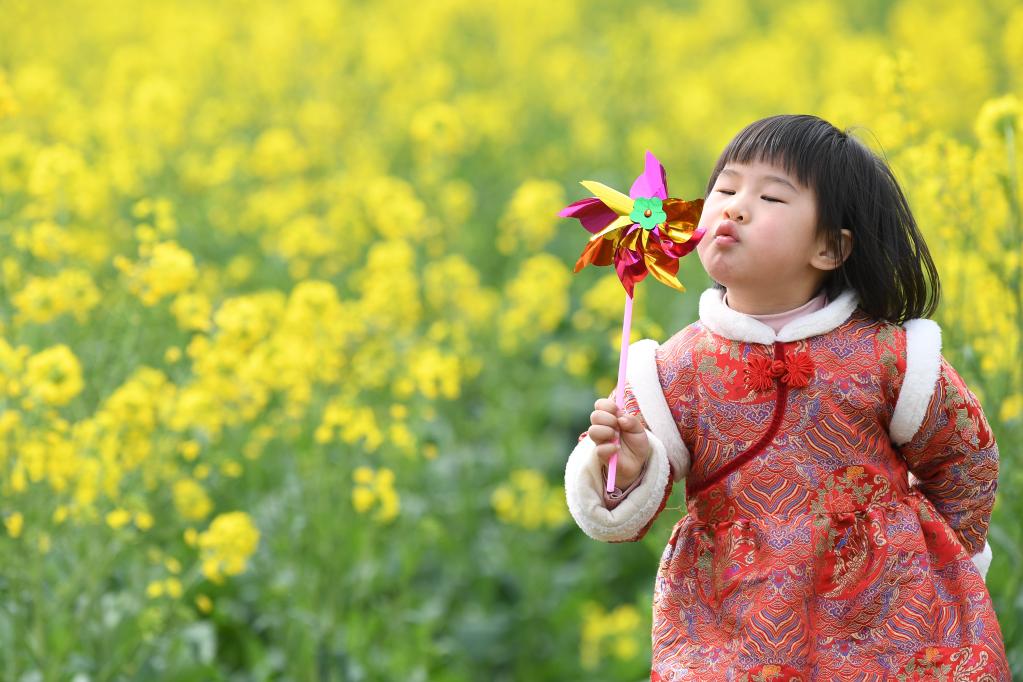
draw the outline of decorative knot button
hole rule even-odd
[[[748,359],[745,369],[745,385],[747,389],[762,392],[770,390],[774,382],[774,378],[778,378],[788,386],[793,388],[806,386],[813,371],[814,367],[808,353],[795,353],[790,351],[786,353],[784,361],[771,359],[761,356],[755,356]]]
[[[814,369],[814,366],[810,358],[808,353],[798,353],[790,352],[786,354],[784,364],[784,370],[781,376],[781,381],[792,387],[805,387],[808,383]]]

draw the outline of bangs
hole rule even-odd
[[[835,157],[837,128],[814,116],[798,115],[771,117],[754,122],[738,133],[723,151],[709,179],[706,194],[710,193],[719,174],[729,163],[748,164],[756,162],[764,162],[782,169],[804,187],[812,190],[819,197],[830,172],[828,161]]]

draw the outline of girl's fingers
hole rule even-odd
[[[595,409],[598,410],[604,411],[616,416],[618,413],[618,409],[615,401],[608,399],[598,399],[594,405]]]
[[[640,421],[636,418],[632,416],[625,416],[617,418],[617,423],[624,432],[631,433],[642,433],[644,429]]]
[[[595,410],[590,416],[591,424],[598,425],[607,426],[611,428],[617,428],[617,418],[605,411]]]
[[[610,442],[613,438],[615,434],[615,430],[609,426],[593,425],[588,431],[589,437],[596,443],[600,444]]]

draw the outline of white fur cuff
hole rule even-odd
[[[640,410],[647,425],[663,444],[670,463],[674,480],[679,481],[687,475],[690,467],[690,455],[681,437],[679,430],[665,398],[659,377],[656,359],[657,343],[649,338],[630,344],[627,368],[627,377]]]
[[[587,436],[579,442],[571,454],[566,467],[565,484],[567,503],[571,514],[580,528],[593,539],[606,542],[627,540],[633,537],[654,517],[662,501],[670,472],[670,465],[664,445],[656,435],[647,431],[653,450],[642,482],[612,511],[604,506],[604,483],[600,461],[595,454],[596,444]]]
[[[922,424],[929,403],[937,382],[941,357],[941,329],[934,321],[926,319],[911,319],[903,325],[906,331],[906,370],[898,398],[892,416],[889,428],[891,440],[896,446],[905,444],[911,440]]]
[[[972,557],[971,558],[974,564],[977,568],[982,578],[986,581],[986,575],[992,560],[992,551],[988,542],[985,540],[985,545],[982,551]]]

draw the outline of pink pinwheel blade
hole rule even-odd
[[[630,296],[634,296],[634,288],[635,284],[645,278],[647,271],[645,263],[643,259],[642,254],[623,247],[618,250],[615,255],[614,263],[618,276],[624,287]]]
[[[575,202],[561,210],[558,214],[561,217],[574,218],[578,219],[585,229],[594,234],[598,233],[605,228],[618,217],[617,213],[605,205],[599,198],[586,198]]]
[[[665,238],[659,240],[662,249],[664,253],[673,258],[680,259],[694,250],[702,238],[705,232],[705,228],[700,228],[695,231],[687,242],[677,243]]]
[[[647,197],[657,197],[663,200],[667,200],[666,174],[663,167],[657,159],[651,152],[646,151],[645,171],[636,179],[630,190],[630,198]]]

